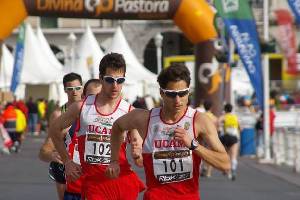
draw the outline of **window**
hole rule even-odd
[[[40,24],[41,28],[57,28],[58,26],[58,18],[54,17],[40,17]]]

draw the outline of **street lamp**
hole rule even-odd
[[[162,51],[163,35],[162,37],[161,33],[157,33],[159,34],[156,34],[155,39],[154,37],[155,42],[157,57],[157,73],[159,74],[162,69]]]
[[[70,69],[71,73],[75,67],[75,48],[76,40],[77,38],[73,32],[69,34],[67,38],[71,43],[70,55],[71,57],[71,71]]]

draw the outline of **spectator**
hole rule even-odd
[[[271,106],[270,109],[269,117],[270,119],[270,135],[273,136],[275,128],[274,124],[276,116],[275,114],[275,110],[274,106]]]
[[[38,113],[38,128],[39,126],[38,131],[41,133],[45,133],[47,125],[47,122],[45,118],[46,115],[47,103],[42,97],[41,99],[39,99],[37,103]]]
[[[262,113],[257,120],[256,125],[255,123],[256,137],[256,147],[257,157],[262,157],[263,155],[264,138],[263,131],[263,113]]]
[[[2,152],[6,154],[7,154],[11,153],[9,151],[9,147],[10,149],[13,145],[13,143],[10,137],[9,136],[9,135],[3,125],[4,121],[3,117],[0,114],[0,152]],[[0,110],[1,112],[1,107]]]
[[[138,97],[137,97],[135,101],[134,101],[132,105],[136,108],[147,109],[147,108],[144,98]]]
[[[32,97],[30,97],[28,103],[27,101],[28,113],[29,118],[28,121],[28,126],[30,134],[34,135],[38,135],[37,127],[38,119],[38,108],[36,103],[34,102],[33,101]]]
[[[14,144],[11,148],[12,151],[16,151],[17,140],[16,125],[16,112],[14,106],[10,103],[8,103],[3,113],[4,127],[8,133],[11,139]]]
[[[19,100],[15,102],[15,107],[16,107],[21,110],[24,114],[26,118],[27,121],[28,119],[28,109],[26,105],[23,100]]]
[[[26,119],[25,115],[19,108],[15,108],[16,116],[16,139],[15,144],[16,150],[14,151],[18,152],[21,144],[23,140],[23,135],[26,129],[27,123],[26,124]]]

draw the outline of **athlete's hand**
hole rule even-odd
[[[78,179],[81,175],[81,166],[75,163],[71,160],[68,160],[65,164],[65,172],[67,179],[67,180],[74,181]]]
[[[57,163],[63,164],[63,162],[58,152],[54,151],[51,153],[51,160],[55,162],[59,162]]]
[[[107,177],[112,178],[117,178],[119,176],[120,170],[119,162],[117,161],[112,161],[106,169],[105,173]]]
[[[132,140],[131,145],[131,153],[133,160],[136,166],[137,165],[139,167],[143,167],[142,149],[141,143],[140,145],[136,138]]]
[[[185,129],[181,128],[182,127],[177,127],[174,131],[174,139],[178,140],[183,142],[186,147],[189,148],[191,147],[191,143],[192,139],[188,134]]]

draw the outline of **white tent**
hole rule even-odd
[[[57,59],[50,47],[50,46],[45,37],[40,27],[38,27],[36,32],[37,38],[39,42],[41,49],[45,55],[49,58],[49,62],[51,63],[51,67],[53,67],[60,72],[62,72],[64,67]],[[63,86],[62,79],[60,80],[56,80],[59,82],[55,83],[51,83],[50,85],[49,94],[49,99],[57,100],[61,102],[61,104],[67,101],[67,96],[64,91],[63,88]]]
[[[37,37],[34,33],[30,25],[28,23],[26,26],[24,46],[24,52],[23,63],[22,67],[21,72],[20,82],[16,92],[17,98],[25,98],[25,85],[49,85],[49,92],[48,96],[51,98],[55,97],[54,101],[57,100],[64,101],[64,96],[60,94],[58,90],[55,91],[55,94],[53,94],[53,90],[51,90],[51,85],[54,84],[56,88],[59,88],[59,84],[61,84],[63,75],[62,67],[53,54],[47,42],[42,33],[38,31],[39,39]]]
[[[21,83],[26,84],[39,84],[60,83],[62,80],[62,71],[58,69],[54,63],[53,58],[47,54],[43,51],[39,41],[33,32],[31,27],[28,23],[26,26],[25,38],[24,51],[24,56],[22,69],[21,76]]]
[[[99,45],[94,35],[89,26],[87,26],[85,32],[79,40],[77,44],[76,43],[75,54],[75,59],[74,66],[72,66],[72,60],[70,59],[67,61],[65,69],[65,73],[73,72],[77,73],[81,75],[83,81],[85,82],[91,78],[98,78],[99,76],[99,65],[100,61],[104,55],[104,54]]]
[[[111,45],[106,52],[107,53],[116,52],[114,53],[119,53],[123,55],[127,65],[126,72],[126,83],[123,90],[124,97],[129,99],[130,102],[134,101],[137,96],[143,96],[148,94],[158,99],[159,95],[158,84],[156,80],[157,78],[155,74],[151,72],[140,63],[131,49],[120,27],[118,27],[114,35],[112,40]]]
[[[80,39],[77,46],[76,51],[76,59],[75,64],[76,68],[84,69],[86,70],[87,69],[89,73],[89,78],[98,78],[99,76],[99,64],[104,54],[99,45],[94,35],[89,26],[87,26],[85,32]]]
[[[57,69],[61,71],[63,69],[63,65],[59,62],[51,49],[49,44],[46,39],[40,27],[38,27],[36,33],[37,38],[40,44],[40,46],[45,55],[49,58],[50,59],[48,59],[52,66]]]
[[[239,60],[237,67],[236,67],[232,69],[231,78],[231,89],[234,95],[241,96],[251,96],[253,92],[254,91],[248,75],[242,63]]]
[[[14,60],[13,56],[10,52],[6,46],[6,45],[3,44],[2,47],[2,55],[0,69],[0,88],[8,90],[10,87],[13,72],[13,68]]]

